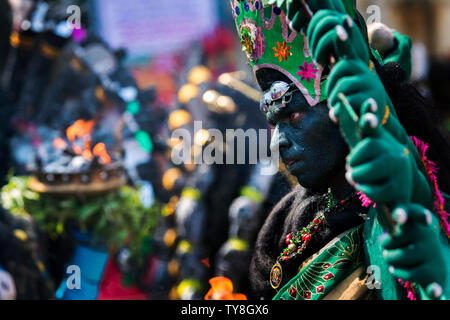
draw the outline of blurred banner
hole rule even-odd
[[[197,40],[214,29],[219,19],[216,1],[206,0],[190,0],[186,1],[174,0],[96,0],[95,8],[98,24],[98,31],[111,46],[115,48],[124,47],[128,49],[131,58],[145,57],[159,55],[173,51],[182,49],[191,42]]]

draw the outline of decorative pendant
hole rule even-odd
[[[270,283],[273,289],[277,290],[281,284],[282,280],[282,268],[279,262],[277,260],[277,262],[272,268],[270,274]]]

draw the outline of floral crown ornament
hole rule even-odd
[[[310,106],[314,106],[326,99],[326,84],[327,80],[322,78],[323,68],[314,62],[309,50],[305,34],[290,30],[286,16],[286,1],[280,0],[276,1],[264,0],[230,0],[232,12],[243,49],[255,74],[259,69],[273,69],[279,71],[292,81],[303,95]],[[348,7],[354,11],[353,0],[341,0],[345,3],[352,2]],[[354,19],[354,12],[349,11],[350,16]]]
[[[286,17],[286,5],[284,4],[279,7],[275,4],[269,5],[267,1],[257,0],[230,0],[237,29],[243,48],[247,55],[249,62],[255,73],[259,70],[265,68],[277,70],[289,78],[301,92],[311,107],[326,99],[325,92],[326,81],[321,80],[322,68],[315,65],[307,45],[306,36],[290,30]]]

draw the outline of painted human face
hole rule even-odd
[[[278,148],[281,159],[291,173],[298,178],[299,183],[306,188],[320,191],[329,186],[330,181],[344,168],[345,158],[348,151],[337,125],[330,120],[328,115],[329,111],[326,101],[311,108],[301,93],[293,88],[291,96],[282,103],[276,103],[266,110],[266,117],[268,121],[274,128],[271,143],[272,150]],[[263,91],[268,91],[278,80],[289,84],[289,81],[276,71],[268,70],[263,73],[257,73],[257,79]]]

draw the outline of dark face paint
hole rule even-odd
[[[271,143],[272,148],[279,147],[281,159],[291,173],[298,178],[299,183],[306,188],[321,191],[329,186],[331,181],[341,172],[345,162],[345,157],[348,152],[347,147],[339,131],[339,127],[329,119],[327,102],[323,102],[311,108],[299,91],[293,95],[292,101],[283,108],[271,109],[266,114],[267,119],[275,128]],[[258,81],[262,89],[267,90],[274,81],[286,81],[283,75],[274,71],[257,74]]]

